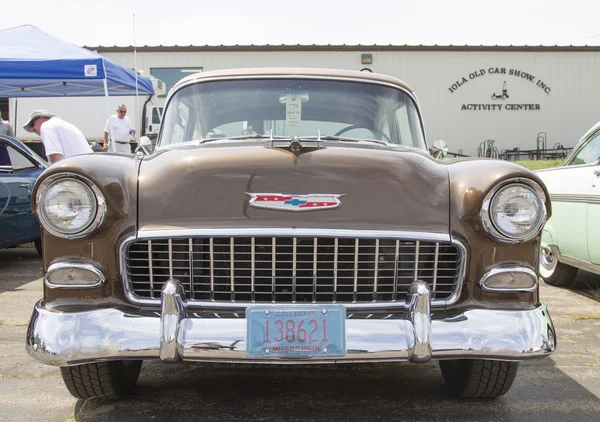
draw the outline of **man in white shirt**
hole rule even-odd
[[[125,105],[121,104],[117,107],[117,114],[110,116],[106,123],[104,130],[104,147],[106,151],[116,152],[120,153],[131,154],[130,139],[135,133],[135,129],[134,129],[130,119],[126,114],[127,110]]]
[[[75,155],[93,153],[92,149],[82,132],[72,124],[63,120],[46,110],[40,109],[30,113],[28,121],[23,127],[28,132],[37,134],[41,139],[44,145],[48,161],[53,164],[61,160]]]
[[[7,136],[14,137],[14,132],[13,128],[9,122],[3,120],[1,114],[0,115],[0,134],[7,135]]]

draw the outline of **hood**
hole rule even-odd
[[[334,145],[296,155],[287,150],[245,142],[240,144],[191,146],[164,150],[145,158],[141,164],[139,182],[139,230],[241,228],[290,228],[419,231],[444,234],[449,234],[449,188],[447,168],[424,154],[381,146],[370,147]],[[250,204],[250,193],[296,195],[321,194],[340,195],[341,205],[336,208],[298,212],[257,208]]]

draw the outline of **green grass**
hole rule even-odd
[[[556,159],[554,160],[534,160],[516,161],[516,163],[521,165],[531,170],[538,170],[548,168],[557,167],[562,163],[563,159]]]

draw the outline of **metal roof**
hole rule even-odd
[[[309,51],[313,52],[324,51],[351,51],[372,52],[379,51],[383,52],[392,51],[475,51],[498,52],[600,52],[600,45],[595,46],[589,45],[556,45],[552,46],[548,45],[437,45],[364,45],[304,44],[291,45],[287,44],[276,45],[272,44],[258,45],[253,44],[245,45],[235,44],[237,45],[163,45],[151,46],[147,45],[135,47],[137,52],[225,52],[258,51],[262,52],[277,51]],[[103,53],[132,52],[134,47],[130,46],[86,46],[85,48]]]

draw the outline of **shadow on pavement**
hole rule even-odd
[[[78,401],[75,418],[79,421],[286,421],[389,421],[393,420],[511,421],[594,421],[600,411],[600,400],[556,367],[550,358],[533,365],[523,364],[513,387],[507,395],[494,400],[464,400],[450,397],[445,393],[439,368],[432,365],[385,365],[361,367],[309,368],[254,368],[210,367],[192,363],[169,365],[156,361],[145,363],[136,394],[126,401],[114,402],[98,400]]]
[[[42,262],[41,258],[34,247],[29,248],[19,247],[20,248],[0,249],[0,293],[16,289],[23,285],[40,278],[43,276]]]
[[[600,275],[589,272],[579,269],[573,285],[569,287],[569,290],[574,292],[585,296],[600,302]]]

